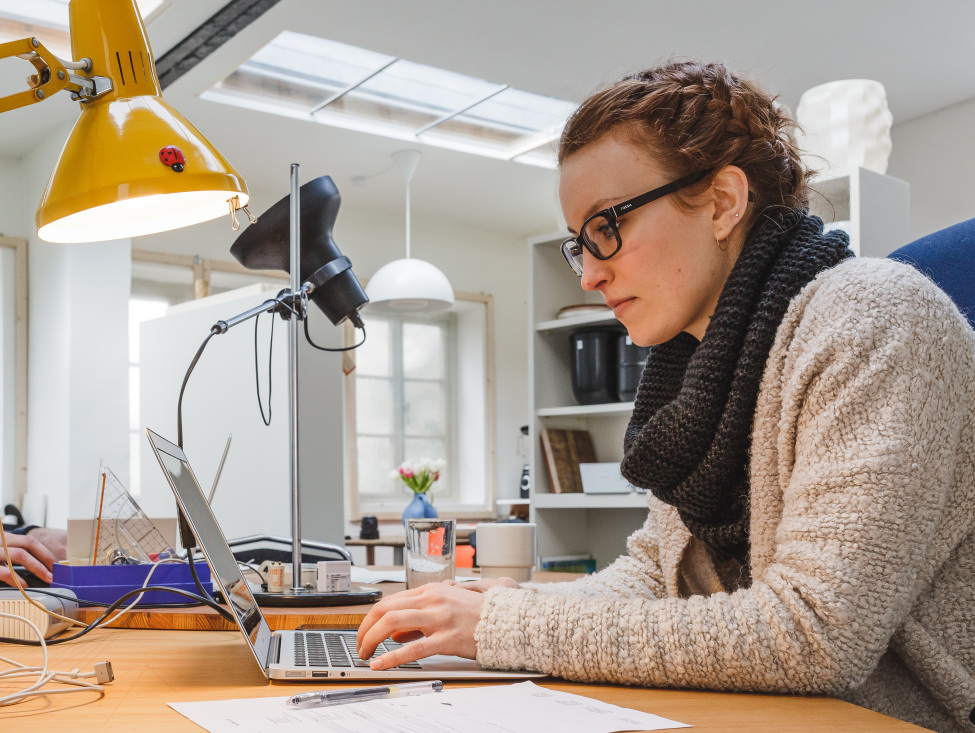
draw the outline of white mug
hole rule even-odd
[[[529,581],[536,561],[536,525],[528,523],[515,523],[480,523],[476,525],[476,557],[481,577],[486,578],[508,577],[518,582]]]

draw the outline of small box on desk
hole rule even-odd
[[[167,563],[156,566],[150,564],[132,565],[71,565],[56,562],[53,567],[51,588],[66,588],[72,590],[80,600],[110,605],[127,592],[141,588],[152,568],[156,568],[148,582],[152,586],[166,586],[200,595],[187,563]],[[180,594],[161,591],[149,591],[143,595],[138,605],[185,603],[192,600]],[[197,573],[204,588],[210,589],[210,570],[207,562],[196,562]],[[131,603],[137,596],[132,596],[125,605]]]

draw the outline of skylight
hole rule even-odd
[[[554,142],[575,105],[565,101],[525,92],[499,84],[312,36],[284,31],[237,69],[201,95],[204,99],[404,140],[415,140],[440,147],[546,167],[555,168]]]
[[[54,54],[64,59],[70,59],[71,53],[69,29],[69,0],[0,0],[0,43],[26,38],[35,37]],[[137,0],[137,5],[144,21],[148,22],[167,4],[167,0]]]

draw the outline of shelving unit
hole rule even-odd
[[[907,182],[863,168],[859,168],[850,174],[831,177],[820,176],[811,180],[810,211],[826,223],[845,222],[844,229],[850,234],[850,247],[858,256],[884,257],[910,241],[910,187]]]
[[[592,495],[579,493],[551,494],[539,437],[542,428],[586,429],[590,432],[598,461],[619,461],[622,457],[623,434],[633,408],[632,402],[579,406],[571,390],[570,333],[577,328],[603,324],[621,326],[611,312],[556,318],[560,308],[583,303],[603,304],[602,295],[581,290],[579,280],[566,264],[559,250],[564,235],[554,234],[529,240],[531,277],[530,310],[531,331],[529,352],[530,394],[532,421],[530,462],[532,482],[529,519],[537,524],[538,556],[589,554],[596,558],[597,568],[603,568],[625,551],[625,540],[646,519],[646,495],[641,493]]]

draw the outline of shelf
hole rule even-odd
[[[536,331],[541,332],[555,332],[569,330],[580,326],[604,324],[615,325],[622,328],[622,324],[617,320],[611,311],[604,313],[594,313],[567,318],[562,318],[538,323],[536,327]]]
[[[526,499],[519,498],[515,499],[496,499],[496,505],[500,506],[521,505],[527,505],[530,503],[530,499],[524,498]]]
[[[572,417],[628,414],[634,409],[634,402],[619,402],[591,405],[578,405],[538,409],[536,415],[541,418],[548,417]]]
[[[537,493],[532,495],[531,501],[533,509],[589,509],[612,508],[645,508],[647,504],[646,495],[638,492],[632,492],[627,494],[603,494],[565,493],[561,494],[549,493]]]

